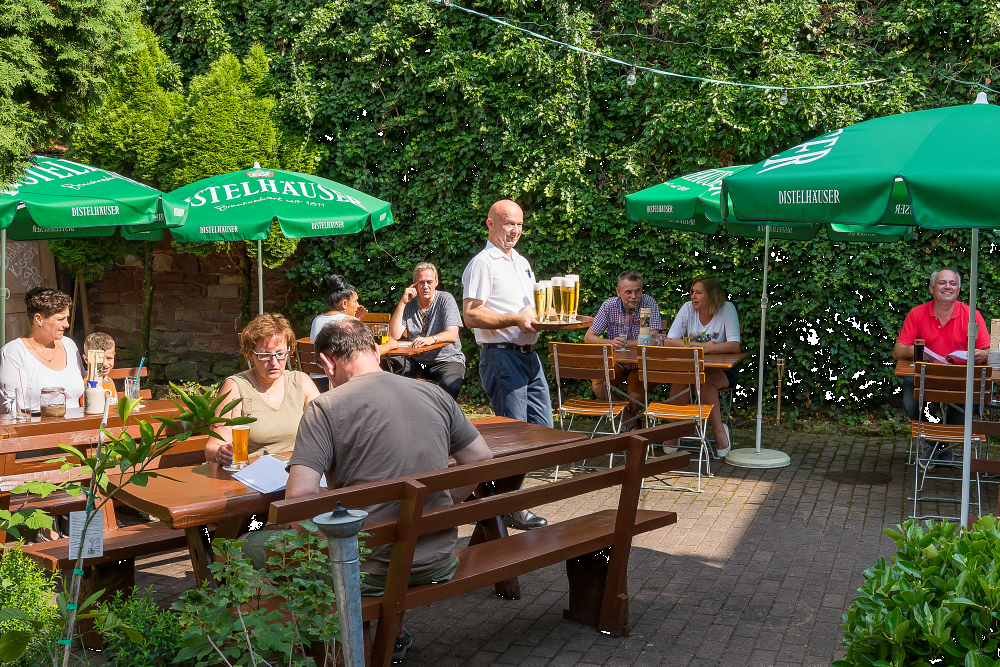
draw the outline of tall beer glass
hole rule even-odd
[[[548,311],[547,290],[545,285],[542,281],[534,284],[534,304],[537,321],[543,321]]]
[[[542,321],[547,321],[549,318],[549,311],[553,306],[554,302],[553,289],[553,284],[551,280],[545,280],[541,283],[544,285],[546,293],[546,311],[543,316]]]
[[[573,304],[572,302],[573,282],[569,277],[562,277],[560,284],[561,301],[560,318],[563,321],[570,321]]]
[[[579,306],[580,286],[580,277],[576,274],[569,274],[564,278],[572,281],[571,288],[571,305],[569,319],[573,321],[577,320]]]
[[[561,321],[561,315],[563,311],[562,302],[562,277],[554,277],[551,279],[552,287],[552,292],[553,296],[552,305],[555,311],[555,316],[556,321]]]
[[[242,470],[248,463],[248,446],[250,425],[247,424],[243,425],[237,425],[232,427],[232,436],[233,446],[232,461],[231,465],[223,467],[225,470],[232,471]]]

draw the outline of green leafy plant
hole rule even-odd
[[[996,666],[1000,641],[1000,529],[995,518],[988,516],[980,519],[970,531],[962,531],[954,523],[910,520],[896,530],[886,529],[885,533],[896,541],[899,551],[888,563],[882,558],[864,572],[865,582],[844,618],[846,656],[833,667],[945,666],[988,667]]]
[[[142,639],[135,641],[120,628],[104,634],[104,664],[110,667],[165,667],[169,665],[180,667],[193,667],[194,662],[189,660],[174,661],[180,649],[182,634],[176,613],[159,607],[152,597],[152,589],[141,591],[135,588],[127,598],[122,598],[120,593],[106,605],[125,625],[139,633]]]
[[[207,584],[187,592],[172,607],[179,612],[184,634],[183,647],[177,656],[177,660],[196,660],[196,667],[216,666],[221,661],[229,667],[281,664],[294,665],[328,665],[333,663],[333,641],[339,637],[339,626],[335,615],[336,603],[329,577],[328,557],[325,552],[326,540],[317,535],[311,522],[302,522],[305,531],[300,535],[293,530],[277,531],[268,539],[267,546],[273,553],[265,570],[256,570],[239,550],[246,543],[227,540],[212,541],[217,560],[210,566],[217,584],[213,589]],[[282,598],[281,604],[273,604],[276,597]]]
[[[12,637],[23,637],[22,633],[28,633],[30,637],[26,649],[12,664],[16,667],[32,667],[43,664],[45,660],[45,644],[53,642],[58,631],[58,611],[53,600],[56,584],[53,574],[44,571],[23,554],[19,544],[0,553],[0,609],[16,610],[26,615],[28,619],[12,618],[0,624],[0,637],[7,636],[8,632],[14,631]],[[0,660],[7,646],[0,643]],[[36,633],[35,626],[37,622],[43,623]]]
[[[162,475],[149,467],[153,459],[167,453],[178,443],[196,435],[213,433],[214,426],[244,424],[254,420],[246,417],[227,419],[215,416],[230,411],[240,400],[227,401],[227,397],[202,394],[190,394],[178,389],[179,399],[175,403],[180,413],[171,417],[156,416],[158,427],[145,420],[135,420],[140,435],[135,438],[123,429],[119,435],[115,435],[102,426],[103,445],[91,453],[69,445],[58,446],[75,460],[69,463],[66,456],[53,461],[62,462],[62,472],[85,474],[91,479],[86,487],[74,479],[58,483],[35,481],[16,487],[12,492],[43,496],[62,490],[74,496],[86,493],[87,501],[83,534],[100,528],[92,525],[98,511],[116,495],[119,489],[131,484],[143,486],[151,479]],[[124,626],[113,613],[103,609],[87,611],[103,594],[103,589],[81,603],[79,599],[82,571],[84,539],[81,541],[72,575],[65,582],[65,589],[56,599],[62,623],[62,631],[53,654],[53,667],[68,666],[76,620],[92,617],[99,632],[120,628],[132,637],[140,637],[133,630]],[[44,511],[19,509],[8,516],[0,516],[0,528],[10,532],[20,524],[41,523],[45,515]],[[0,645],[8,646],[14,658],[26,649],[28,637],[13,629],[0,637]],[[138,403],[123,397],[118,404],[118,415],[123,425],[128,424]],[[19,610],[0,609],[0,622],[12,618],[30,620]],[[115,490],[109,490],[109,476],[117,473],[124,476]],[[2,614],[15,614],[8,618]]]

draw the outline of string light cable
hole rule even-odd
[[[712,84],[756,89],[785,91],[796,90],[821,90],[865,86],[886,81],[886,77],[846,83],[802,86],[775,85],[744,83],[677,73],[628,62],[566,43],[517,25],[510,22],[460,5],[451,0],[428,0],[446,8],[458,10],[526,34],[537,39],[628,68],[630,79],[636,69],[660,75]]]
[[[986,85],[981,83],[966,81],[950,77],[942,73],[940,69],[934,68],[935,73],[947,80],[966,85],[976,86],[987,91],[1000,94],[1000,90],[993,89]]]

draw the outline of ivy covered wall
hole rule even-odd
[[[361,290],[363,302],[373,311],[390,310],[416,261],[431,260],[441,268],[443,287],[459,296],[461,271],[486,238],[483,221],[492,200],[514,197],[526,211],[526,233],[519,247],[542,276],[572,272],[582,274],[585,313],[612,293],[615,275],[624,268],[640,269],[664,313],[675,313],[693,274],[718,272],[740,311],[748,350],[757,350],[763,242],[726,237],[701,238],[630,223],[623,216],[624,195],[678,175],[717,165],[754,162],[823,132],[867,118],[971,101],[977,88],[947,78],[990,84],[1000,27],[997,4],[977,1],[905,0],[896,3],[716,0],[638,3],[628,0],[545,1],[495,0],[471,4],[476,10],[582,48],[663,70],[733,81],[795,86],[887,79],[872,85],[833,90],[788,92],[788,105],[780,105],[778,92],[702,83],[638,71],[635,86],[626,85],[627,68],[548,43],[431,0],[264,0],[256,4],[223,0],[152,0],[144,17],[186,80],[206,72],[214,60],[230,50],[242,59],[259,42],[271,61],[270,93],[286,126],[309,135],[327,152],[316,172],[392,202],[397,224],[378,233],[303,242],[288,274],[306,296],[291,312],[304,323],[317,311],[321,278],[332,271],[343,272]],[[809,408],[879,406],[894,387],[890,348],[907,309],[927,298],[926,279],[932,269],[946,264],[967,273],[967,232],[919,232],[906,244],[871,247],[833,244],[822,237],[811,243],[776,242],[772,252],[768,350],[788,358],[793,403]],[[1000,315],[993,234],[983,235],[981,310],[987,319]],[[748,362],[743,384],[755,384],[756,363]],[[468,378],[477,377],[470,332],[463,333],[474,362]]]

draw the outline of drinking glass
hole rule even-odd
[[[13,416],[16,421],[31,421],[31,411],[30,392],[19,387],[14,389],[14,409]]]
[[[534,302],[536,317],[540,322],[543,321],[548,309],[547,294],[547,290],[543,282],[539,282],[534,284],[533,290]]]
[[[132,401],[138,402],[135,407],[139,408],[143,407],[140,402],[140,378],[137,376],[133,377],[129,376],[124,378],[124,394]]]
[[[552,289],[552,299],[551,306],[554,308],[556,321],[561,321],[561,315],[563,311],[563,307],[562,303],[563,299],[562,286],[564,280],[560,277],[554,277],[551,279]]]
[[[546,308],[545,313],[541,314],[540,321],[548,321],[550,316],[549,312],[553,306],[554,302],[553,289],[553,284],[552,280],[546,280],[541,282],[544,285],[546,294]]]
[[[578,315],[580,291],[580,277],[576,274],[568,274],[564,279],[571,281],[570,289],[571,293],[571,304],[569,316],[570,321],[576,321]]]
[[[232,427],[232,440],[233,444],[232,463],[228,466],[223,466],[226,471],[239,471],[246,467],[248,463],[248,448],[250,424],[238,425]]]
[[[914,356],[914,362],[920,362],[924,361],[923,357],[924,357],[925,339],[916,339],[913,346]]]

